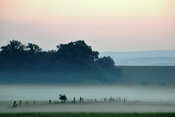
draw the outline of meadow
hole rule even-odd
[[[23,100],[21,104],[19,106],[19,102],[18,100],[16,106],[13,106],[13,101],[1,102],[0,103],[0,113],[174,113],[175,111],[175,103],[173,102],[153,102],[135,101],[128,101],[124,102],[123,100],[113,101],[94,101],[74,102],[69,102],[53,101],[50,103],[47,101],[40,101],[38,100],[34,102],[35,101],[29,101]]]

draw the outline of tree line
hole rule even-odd
[[[8,44],[1,47],[0,54],[0,71],[3,73],[8,72],[13,73],[21,73],[28,72],[27,76],[25,73],[24,77],[32,76],[33,77],[38,77],[33,73],[38,73],[42,74],[51,73],[52,78],[57,81],[61,81],[70,82],[74,81],[77,82],[82,82],[92,80],[103,82],[112,82],[117,81],[115,80],[119,78],[120,70],[116,69],[115,64],[112,58],[108,56],[103,57],[99,58],[99,52],[97,51],[93,51],[91,47],[86,44],[84,40],[80,40],[66,44],[60,44],[56,46],[57,50],[46,51],[42,51],[42,49],[37,45],[32,43],[28,43],[27,45],[23,44],[19,41],[15,40],[11,40]],[[0,78],[4,77],[1,74]],[[43,78],[38,78],[41,79]]]

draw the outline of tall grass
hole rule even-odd
[[[56,117],[175,117],[175,113],[0,113],[0,117],[51,117],[49,116]]]

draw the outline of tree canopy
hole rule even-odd
[[[103,80],[109,77],[115,76],[117,70],[116,69],[115,64],[112,58],[108,56],[109,57],[104,57],[100,58],[99,56],[99,52],[97,51],[93,51],[91,47],[86,44],[84,40],[80,40],[66,44],[60,44],[56,46],[57,50],[46,51],[42,51],[42,49],[37,45],[32,43],[28,43],[27,45],[23,44],[19,41],[15,40],[11,40],[7,45],[1,47],[0,54],[0,69],[1,71],[30,72],[41,72],[39,73],[47,72],[57,74],[57,75],[51,77],[54,77],[54,79],[58,76],[63,80],[73,80],[76,82],[82,82],[86,80]],[[76,78],[71,78],[71,77],[75,77]],[[113,80],[115,80],[114,77]]]

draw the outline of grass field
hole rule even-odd
[[[58,117],[174,117],[175,115],[175,113],[2,113],[1,112],[0,117],[31,117],[29,116],[36,117],[51,117],[49,116]]]

